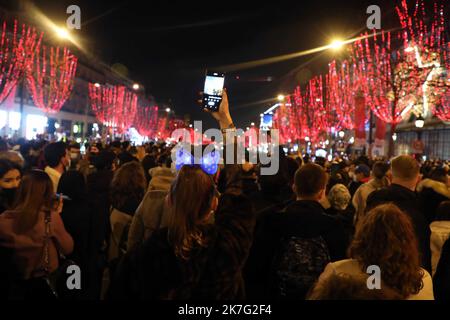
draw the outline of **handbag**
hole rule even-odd
[[[44,260],[44,278],[53,295],[58,298],[67,298],[71,296],[70,291],[67,285],[67,279],[69,275],[67,274],[67,270],[70,266],[77,265],[75,262],[65,257],[61,252],[59,246],[55,243],[56,248],[58,253],[59,260],[59,264],[58,268],[54,272],[50,272],[50,266],[49,245],[51,238],[50,233],[51,213],[46,211],[45,222],[44,250],[43,252]]]

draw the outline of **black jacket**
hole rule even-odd
[[[326,214],[322,206],[317,201],[294,201],[281,211],[268,213],[261,215],[256,228],[255,233],[254,242],[244,271],[247,293],[249,298],[271,298],[270,285],[271,266],[279,244],[282,239],[288,237],[295,236],[303,238],[313,238],[321,236],[327,244],[329,251],[331,260],[336,261],[345,258],[348,241],[342,225],[337,219]]]
[[[72,237],[74,241],[74,250],[67,258],[71,259],[80,267],[82,275],[81,280],[81,291],[76,293],[79,298],[95,298],[95,296],[91,296],[91,291],[90,289],[93,282],[93,278],[97,263],[96,261],[98,252],[99,249],[93,240],[93,236],[95,233],[93,222],[93,214],[87,203],[86,199],[77,199],[76,201],[72,200],[65,200],[61,217],[67,231]]]
[[[89,207],[92,208],[94,214],[93,221],[94,227],[97,231],[94,236],[99,248],[102,247],[105,242],[109,240],[110,230],[110,221],[109,219],[111,202],[110,199],[110,187],[113,177],[113,172],[110,170],[100,170],[91,174],[87,178],[87,191],[89,199]]]
[[[450,200],[450,199],[441,194],[436,192],[431,188],[423,188],[423,189],[419,194],[419,198],[423,206],[427,210],[424,210],[428,224],[434,221],[436,217],[436,213],[439,206],[441,202],[445,201]]]
[[[366,211],[367,211],[383,203],[394,203],[410,217],[415,229],[416,236],[419,244],[419,250],[421,254],[422,266],[425,269],[429,272],[431,272],[431,260],[430,237],[430,233],[429,225],[426,219],[422,205],[416,193],[400,185],[392,184],[391,186],[372,192],[367,199]]]
[[[218,209],[215,216],[215,223],[203,226],[202,232],[207,240],[207,245],[203,247],[196,247],[191,252],[191,258],[186,261],[176,257],[172,248],[167,239],[167,227],[156,231],[140,246],[126,254],[119,264],[110,286],[108,298],[113,299],[144,299],[159,300],[174,299],[178,300],[193,299],[224,300],[245,298],[244,286],[241,272],[250,248],[254,224],[254,212],[250,202],[246,197],[228,194],[224,194],[220,200]]]
[[[436,300],[441,300],[450,301],[450,238],[444,244],[442,248],[441,254],[433,280],[434,295]]]

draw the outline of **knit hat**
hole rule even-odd
[[[335,184],[330,190],[328,194],[328,199],[332,207],[338,210],[345,210],[349,204],[351,197],[349,190],[342,184]]]

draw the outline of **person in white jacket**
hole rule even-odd
[[[450,201],[443,201],[438,208],[436,220],[430,224],[431,234],[430,241],[430,245],[432,256],[432,275],[434,276],[441,255],[442,247],[447,239],[449,239],[450,235]]]
[[[394,299],[417,300],[434,300],[432,277],[426,270],[420,267],[420,259],[417,240],[412,223],[406,214],[393,204],[383,204],[369,211],[358,224],[356,233],[349,250],[350,259],[332,262],[327,265],[310,294],[314,296],[315,292],[322,292],[331,276],[340,275],[373,284],[373,279],[377,277],[377,269],[379,279],[375,281],[378,285],[375,289],[392,290],[399,296]]]

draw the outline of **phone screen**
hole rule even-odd
[[[224,83],[224,74],[217,72],[207,72],[204,89],[203,108],[206,108],[212,111],[218,111],[222,98]]]

